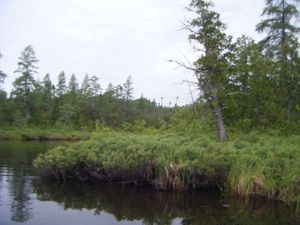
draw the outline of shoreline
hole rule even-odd
[[[279,201],[289,204],[300,203],[300,176],[298,164],[299,154],[295,145],[291,146],[286,145],[291,141],[300,143],[300,136],[292,137],[286,140],[281,137],[264,136],[260,141],[252,137],[245,140],[234,140],[225,143],[203,138],[192,140],[186,137],[155,135],[142,135],[111,132],[90,140],[57,147],[40,156],[33,162],[42,177],[50,177],[60,180],[94,181],[102,183],[118,182],[139,185],[149,185],[156,189],[165,190],[212,189],[219,189],[224,195],[235,195],[245,198],[259,198]],[[272,144],[271,149],[268,145]]]
[[[23,128],[21,129],[13,128],[11,129],[0,129],[0,141],[16,140],[25,141],[73,141],[88,140],[90,137],[90,132],[83,131],[69,130],[47,129],[46,127],[45,129],[39,128]]]

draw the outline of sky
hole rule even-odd
[[[17,69],[18,58],[23,49],[31,43],[39,60],[37,79],[42,80],[46,73],[50,74],[52,82],[56,83],[58,74],[64,70],[68,80],[73,72],[81,83],[85,74],[98,76],[101,87],[104,91],[109,83],[116,85],[124,83],[128,76],[132,77],[134,88],[134,96],[137,98],[141,96],[161,102],[163,96],[163,105],[174,104],[177,98],[180,105],[191,103],[191,97],[187,86],[184,80],[194,81],[193,74],[168,60],[186,61],[193,61],[199,54],[193,50],[188,41],[188,31],[182,29],[184,21],[189,17],[185,7],[189,5],[190,0],[0,0],[0,51],[2,55],[0,62],[0,69],[8,75],[3,88],[9,92],[12,88],[12,83],[19,75],[13,72]],[[215,10],[221,14],[222,21],[228,26],[227,32],[235,38],[245,34],[258,40],[262,37],[255,32],[255,26],[260,20],[260,15],[264,6],[265,0],[214,0]],[[198,93],[197,88],[192,86],[193,94],[196,99]]]

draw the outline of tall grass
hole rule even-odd
[[[115,132],[108,130],[100,130],[91,140],[57,147],[40,156],[35,160],[34,164],[44,176],[50,176],[59,179],[95,180],[102,182],[127,182],[137,184],[147,184],[159,189],[183,190],[181,189],[217,188],[226,194],[234,194],[244,197],[251,197],[272,199],[287,202],[300,202],[300,136],[283,137],[265,134],[251,134],[238,137],[231,141],[220,143],[211,137],[203,135],[198,137],[183,136],[173,133],[150,134],[150,135]]]

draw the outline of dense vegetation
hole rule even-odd
[[[176,62],[195,73],[200,93],[200,97],[194,106],[166,107],[143,97],[134,100],[132,81],[130,76],[124,84],[116,86],[110,85],[102,92],[97,77],[86,75],[80,88],[73,73],[67,86],[64,71],[58,75],[58,83],[55,87],[47,74],[42,82],[36,81],[34,77],[37,60],[32,47],[28,46],[21,54],[17,71],[20,75],[14,83],[14,87],[9,97],[3,90],[1,96],[0,122],[1,126],[37,126],[65,128],[69,127],[87,129],[97,128],[90,141],[58,147],[39,157],[34,164],[45,174],[61,179],[97,180],[107,182],[126,182],[150,185],[158,189],[217,188],[229,193],[235,193],[241,196],[257,196],[289,202],[300,202],[300,150],[300,137],[296,135],[300,130],[300,64],[298,34],[300,30],[296,23],[299,16],[296,1],[289,0],[266,0],[267,5],[263,11],[263,19],[257,26],[257,31],[268,33],[260,43],[244,35],[236,40],[226,33],[226,25],[222,22],[218,13],[213,10],[211,1],[192,0],[189,11],[196,16],[184,26],[190,31],[189,39],[199,54],[198,60],[192,65],[188,66],[180,62]],[[221,141],[230,140],[226,142],[218,142],[214,136],[215,132]],[[1,71],[0,83],[6,76]]]
[[[122,182],[136,184],[146,184],[158,189],[180,190],[185,189],[205,189],[216,188],[228,193],[246,197],[261,197],[281,200],[287,202],[300,201],[300,167],[299,163],[300,153],[297,149],[300,145],[300,136],[286,137],[280,136],[273,131],[264,134],[254,133],[238,137],[231,141],[225,142],[218,142],[214,138],[203,134],[200,138],[190,134],[191,127],[182,127],[180,134],[168,128],[166,131],[144,130],[144,135],[124,132],[115,132],[106,128],[99,129],[89,141],[58,147],[41,156],[35,161],[35,165],[43,175],[53,177],[60,180],[65,179],[72,179],[84,181],[95,180],[102,182]]]

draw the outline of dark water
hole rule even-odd
[[[21,224],[39,225],[68,224],[76,225],[81,224],[88,225],[101,224],[110,225],[114,224],[123,225],[180,225],[283,225],[300,225],[300,219],[294,208],[270,203],[254,201],[250,202],[239,201],[235,199],[225,199],[213,193],[181,193],[159,192],[145,188],[111,185],[104,185],[69,183],[60,184],[55,182],[43,181],[38,178],[32,167],[32,160],[39,153],[59,143],[29,142],[0,142],[0,225]]]

